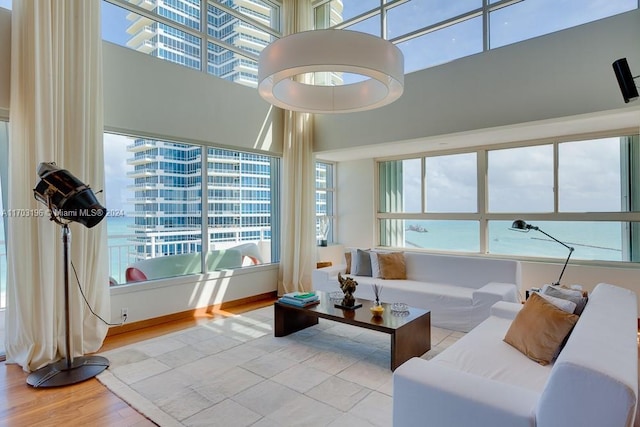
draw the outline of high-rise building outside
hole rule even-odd
[[[256,57],[274,39],[273,35],[258,27],[255,23],[272,29],[279,16],[279,10],[266,2],[258,0],[219,0],[219,5],[227,7],[247,19],[240,19],[222,8],[203,1],[206,6],[206,34],[220,43],[206,42],[206,69],[208,73],[227,80],[257,88],[257,63],[251,56]],[[132,22],[127,31],[131,36],[126,45],[135,50],[198,70],[203,69],[202,65],[203,59],[201,38],[166,24],[131,12],[126,17]],[[196,31],[201,31],[201,0],[131,0],[139,6],[172,21],[182,24]],[[244,56],[227,47],[232,47],[242,52],[247,52],[250,56]]]
[[[203,219],[207,221],[208,249],[220,249],[247,242],[266,242],[271,240],[271,157],[223,149],[139,138],[126,148],[133,155],[127,162],[135,168],[128,175],[135,181],[131,186],[134,193],[133,209],[136,258],[141,259],[201,251],[203,247],[201,239]],[[202,192],[202,151],[206,151],[206,213],[203,218],[202,208],[205,204]]]
[[[129,175],[133,180],[133,208],[136,258],[141,259],[200,251],[204,248],[201,241],[203,219],[208,222],[208,250],[228,247],[243,242],[271,241],[270,178],[271,157],[222,149],[179,143],[138,138],[126,150],[133,155],[127,162],[135,168]],[[200,38],[135,13],[130,13],[127,18],[132,22],[127,32],[132,36],[126,45],[138,51],[195,69],[201,69],[202,58]],[[245,51],[257,54],[271,41],[271,35],[219,8],[203,2],[207,7],[207,32],[209,36]],[[222,46],[207,42],[207,72],[216,76],[249,86],[257,86],[257,63]],[[140,0],[136,5],[200,31],[200,1],[185,0]],[[218,2],[266,26],[271,26],[273,9],[263,2],[254,0],[228,0]],[[206,151],[207,211],[204,217],[201,210],[205,202],[202,196],[202,150]]]
[[[129,175],[135,182],[129,187],[134,191],[133,203],[135,258],[140,259],[202,251],[202,221],[207,220],[208,249],[220,249],[247,242],[271,241],[271,167],[272,157],[174,142],[137,138],[126,148],[133,156],[126,161],[135,168]],[[201,10],[206,7],[206,33],[213,41],[206,41],[206,71],[214,76],[252,87],[257,87],[258,64],[254,59],[275,37],[258,26],[274,28],[279,19],[279,8],[260,0],[218,0],[217,4],[198,0],[131,0],[135,5],[199,32],[201,28]],[[126,46],[143,53],[199,70],[203,69],[202,38],[162,22],[131,12],[126,16],[131,23],[126,32],[131,36]],[[341,21],[342,1],[333,0],[324,10],[328,25]],[[341,73],[317,73],[316,84],[342,84]],[[202,150],[206,150],[206,204],[202,194]],[[320,187],[326,188],[326,166],[317,171]],[[319,201],[322,215],[327,213],[326,190]],[[206,205],[208,211],[203,216],[202,207]],[[237,51],[250,53],[246,57]],[[270,254],[263,254],[266,261]]]

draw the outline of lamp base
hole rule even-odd
[[[109,360],[101,356],[82,356],[80,357],[75,357],[70,367],[69,367],[66,359],[51,364],[37,370],[30,374],[27,378],[27,383],[34,387],[55,387],[69,385],[81,382],[94,377],[106,369],[109,365]]]

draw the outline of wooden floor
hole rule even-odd
[[[93,378],[75,385],[43,389],[34,388],[26,384],[27,375],[19,365],[2,363],[0,367],[0,426],[15,427],[31,426],[65,426],[69,425],[102,427],[134,426],[139,427],[156,425],[136,411],[101,384],[97,379]],[[243,312],[270,305],[275,300],[263,300],[221,310],[191,318],[173,321],[152,327],[107,337],[100,351],[106,351],[133,343],[197,325],[215,318]]]

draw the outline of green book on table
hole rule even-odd
[[[313,293],[289,292],[291,293],[284,294],[278,301],[294,305],[301,306],[318,302],[321,298],[319,296]]]
[[[292,293],[287,293],[283,295],[282,299],[290,299],[294,301],[305,303],[317,301],[319,300],[319,296],[314,292],[290,292]]]

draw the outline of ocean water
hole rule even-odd
[[[126,265],[133,261],[129,253],[130,244],[126,236],[133,234],[130,227],[134,222],[133,218],[125,217],[107,217],[106,220],[108,237],[108,241],[110,264],[110,275],[115,278],[119,282],[123,282],[123,276]],[[1,297],[0,306],[4,307],[4,300],[6,288],[7,265],[4,222],[0,220],[0,289]]]
[[[559,258],[566,258],[570,251],[561,243],[574,248],[571,259],[596,260],[623,261],[625,256],[622,249],[625,224],[617,222],[538,222],[532,223],[542,231],[531,230],[527,232],[511,230],[512,221],[490,221],[488,231],[488,253]],[[480,249],[480,233],[478,221],[405,221],[405,246],[437,250],[459,250],[476,254]],[[561,242],[554,241],[553,237]]]

